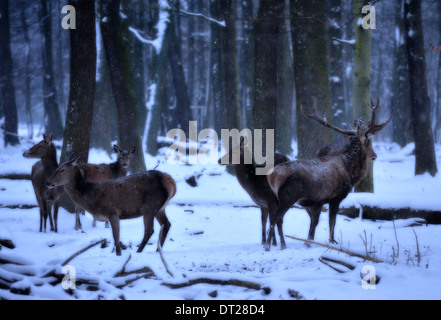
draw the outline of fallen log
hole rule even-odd
[[[235,279],[224,280],[208,278],[196,278],[186,282],[178,283],[168,283],[164,282],[160,284],[172,289],[177,289],[195,285],[203,283],[203,284],[222,285],[222,286],[227,285],[242,287],[255,290],[263,290],[265,295],[269,294],[272,290],[268,287],[262,287],[260,284],[248,281]]]

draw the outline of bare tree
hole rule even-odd
[[[15,88],[13,78],[13,65],[11,51],[10,23],[9,18],[9,0],[0,0],[0,34],[2,35],[2,39],[0,42],[0,87],[2,95],[0,98],[1,103],[0,108],[4,113],[5,119],[4,142],[5,146],[19,144],[17,133],[18,131],[18,124],[17,107],[15,97]]]
[[[434,176],[437,170],[430,114],[430,103],[428,93],[427,81],[425,65],[424,40],[421,13],[421,2],[417,0],[407,0],[404,4],[404,28],[406,36],[407,54],[410,84],[411,110],[413,135],[415,143],[415,174],[422,174],[427,172]]]
[[[316,123],[309,121],[302,114],[299,107],[302,105],[306,108],[311,108],[315,103],[317,107],[317,113],[324,117],[329,121],[332,121],[330,95],[328,76],[328,68],[326,58],[326,28],[324,24],[324,17],[323,2],[318,0],[291,0],[290,4],[292,35],[292,41],[294,60],[294,68],[297,110],[297,125],[298,159],[310,159],[315,157],[317,150],[326,144],[332,143],[334,139],[332,134],[322,126]]]
[[[146,169],[145,165],[138,120],[134,87],[133,73],[128,40],[124,35],[128,32],[123,32],[122,28],[129,28],[121,23],[120,14],[120,0],[101,0],[101,10],[102,16],[100,20],[100,25],[107,61],[109,68],[109,74],[116,105],[118,117],[118,128],[119,132],[118,139],[118,145],[122,148],[128,149],[135,144],[137,150],[132,161],[131,172],[140,172]]]

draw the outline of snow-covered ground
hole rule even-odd
[[[106,229],[103,222],[93,229],[91,214],[82,215],[83,231],[74,231],[74,216],[61,208],[58,220],[59,233],[39,232],[39,209],[13,209],[4,207],[18,204],[37,205],[31,183],[26,180],[0,180],[0,239],[12,239],[16,249],[1,248],[0,256],[23,260],[32,274],[42,274],[59,264],[78,250],[101,238],[107,238],[112,244],[105,248],[95,246],[69,262],[78,277],[98,279],[101,283],[99,291],[90,291],[80,285],[69,294],[60,284],[53,286],[48,283],[37,283],[36,277],[25,278],[16,286],[31,287],[29,296],[19,295],[0,289],[0,299],[138,299],[291,299],[295,298],[316,299],[441,299],[441,225],[426,225],[412,226],[416,219],[389,221],[372,221],[338,215],[335,232],[339,247],[364,254],[368,252],[384,263],[372,263],[315,245],[307,247],[303,242],[286,237],[288,249],[282,250],[277,246],[266,252],[260,243],[261,233],[260,212],[233,176],[226,173],[225,167],[217,165],[172,165],[164,161],[164,153],[156,158],[145,156],[148,169],[155,167],[172,175],[177,183],[177,193],[165,211],[172,225],[163,249],[164,257],[174,278],[167,273],[156,247],[160,226],[155,222],[155,233],[142,253],[135,253],[143,235],[143,218],[121,221],[121,241],[129,247],[118,258],[113,251],[112,229]],[[414,176],[414,158],[411,145],[402,149],[393,144],[375,143],[374,148],[378,156],[374,166],[375,194],[350,194],[343,204],[369,203],[388,208],[409,207],[419,209],[441,210],[441,176]],[[22,152],[32,145],[22,140],[22,146],[0,148],[0,173],[29,173],[35,160],[22,158]],[[140,279],[120,290],[105,282],[121,269],[131,255],[125,269],[132,270],[148,265],[157,276],[151,279]],[[290,209],[284,219],[284,234],[306,239],[310,218],[303,209]],[[270,292],[229,285],[197,284],[177,289],[166,287],[163,283],[180,283],[199,278],[210,278],[220,280],[234,279],[253,282],[269,288]],[[324,212],[317,228],[315,241],[326,244],[329,235],[328,214]],[[319,260],[323,257],[332,258],[352,264],[356,269],[350,270],[339,264],[332,265],[347,272],[339,273]],[[89,161],[96,163],[115,161],[102,151],[91,150]],[[366,279],[375,272],[381,279],[377,285],[362,283],[362,274]],[[7,277],[8,272],[18,270],[18,266],[2,264],[0,274]],[[195,173],[198,177],[196,187],[192,187],[184,180]],[[441,171],[441,146],[436,146],[438,167]]]

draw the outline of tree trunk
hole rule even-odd
[[[28,26],[26,20],[26,16],[25,12],[26,10],[26,6],[24,2],[21,5],[21,14],[20,12],[21,23],[23,26],[23,31],[25,42],[25,90],[24,88],[25,94],[25,108],[27,129],[28,131],[27,138],[32,140],[33,136],[33,124],[31,106],[31,90],[30,83],[31,85],[30,68],[30,60],[31,56],[29,51],[30,47],[30,40],[28,30]]]
[[[70,86],[69,97],[60,163],[63,162],[68,158],[71,153],[82,154],[85,160],[88,160],[90,141],[90,136],[92,121],[94,102],[96,67],[96,49],[95,26],[95,2],[87,0],[72,0],[68,3],[76,8],[76,29],[70,30],[70,45],[71,49],[70,74]],[[65,195],[62,200],[62,205],[68,212],[74,212],[74,207],[71,201]]]
[[[91,147],[95,148],[99,148],[106,151],[109,155],[113,153],[112,140],[115,140],[117,135],[115,134],[116,130],[111,130],[116,128],[116,108],[111,86],[107,61],[105,55],[103,44],[101,40],[100,50],[98,54],[99,56],[98,75],[96,78],[96,85],[91,135]]]
[[[181,40],[177,33],[179,26],[178,21],[176,21],[176,16],[171,14],[170,17],[170,22],[168,26],[170,34],[170,42],[168,50],[168,59],[171,71],[176,98],[176,105],[174,117],[176,121],[175,122],[186,134],[188,137],[188,131],[189,121],[193,120],[190,107],[190,101],[183,67],[180,47],[181,45]]]
[[[95,27],[95,6],[93,1],[85,0],[71,0],[69,4],[74,6],[76,10],[76,29],[70,30],[71,59],[70,66],[70,87],[69,98],[61,158],[63,162],[72,152],[84,155],[86,162],[88,158],[90,137],[94,102],[96,67],[96,50]]]
[[[330,23],[328,27],[329,37],[329,57],[328,62],[329,66],[331,103],[331,110],[333,117],[333,122],[336,127],[344,128],[347,124],[346,113],[345,109],[344,74],[345,71],[343,57],[343,44],[333,39],[343,39],[342,16],[343,16],[342,12],[343,8],[342,4],[342,0],[329,0],[329,9],[332,14],[332,23]],[[337,134],[335,136],[335,143],[343,145],[347,143],[343,135]]]
[[[219,4],[222,18],[226,25],[220,32],[221,56],[221,61],[222,89],[224,106],[226,113],[226,129],[230,129],[234,128],[241,129],[241,116],[238,92],[238,69],[236,55],[236,49],[235,6],[235,0],[222,0]]]
[[[11,51],[10,23],[9,20],[9,0],[0,0],[0,33],[2,36],[0,43],[0,85],[2,96],[0,98],[1,104],[0,109],[2,109],[5,117],[4,140],[5,146],[19,144],[17,133],[18,133],[18,121],[17,108],[15,96],[15,88],[13,78],[13,65]]]
[[[328,80],[328,68],[326,58],[327,53],[326,46],[326,28],[324,24],[325,19],[322,1],[316,0],[291,0],[290,5],[292,34],[292,38],[297,111],[297,132],[298,154],[298,159],[308,159],[315,158],[317,150],[326,144],[334,142],[333,131],[315,122],[305,118],[300,111],[301,104],[307,112],[312,112],[312,108],[315,103],[316,107],[316,113],[321,117],[331,120],[330,94]]]
[[[393,62],[393,74],[394,72],[392,87],[391,108],[393,111],[392,119],[393,141],[397,143],[402,147],[411,142],[412,138],[411,130],[410,99],[410,92],[409,75],[407,59],[407,51],[404,31],[403,10],[403,2],[398,1],[395,6],[396,7],[395,30],[396,38],[397,42],[395,44],[395,54]]]
[[[147,152],[153,156],[157,155],[158,150],[157,139],[160,127],[161,117],[163,108],[166,104],[167,92],[167,76],[168,54],[171,38],[171,34],[170,23],[167,23],[166,29],[159,54],[155,56],[154,69],[156,81],[156,85],[154,103],[151,109],[150,116],[150,123],[148,124],[147,145]]]
[[[52,35],[51,12],[51,2],[47,0],[41,0],[41,17],[42,21],[40,26],[43,38],[42,57],[43,55],[43,96],[45,115],[45,129],[47,133],[52,133],[57,140],[63,136],[63,127],[57,98],[54,75],[53,69],[52,46]]]
[[[370,110],[366,103],[370,99],[369,95],[370,79],[370,62],[371,38],[370,29],[365,29],[362,27],[361,20],[363,16],[361,12],[363,6],[368,4],[368,0],[354,2],[354,12],[355,16],[354,23],[354,34],[355,38],[354,61],[353,86],[352,104],[353,108],[353,115],[354,119],[362,119],[367,122],[370,117]],[[373,166],[371,164],[365,177],[355,188],[355,192],[374,192],[373,181]]]
[[[136,151],[131,163],[131,172],[136,173],[146,170],[142,145],[136,108],[136,103],[130,52],[128,40],[123,36],[128,32],[122,30],[123,26],[120,20],[120,0],[101,0],[101,7],[102,17],[100,21],[100,25],[109,71],[112,89],[117,109],[118,119],[118,131],[119,129],[118,144],[121,149],[128,149],[136,145]]]
[[[437,171],[433,137],[431,125],[430,106],[427,83],[425,64],[425,56],[424,49],[425,47],[421,16],[421,2],[416,0],[407,0],[404,4],[404,22],[406,38],[410,87],[412,126],[415,145],[415,175],[422,174],[429,172],[433,177]]]
[[[224,95],[223,93],[224,89],[222,85],[221,58],[221,39],[222,27],[213,23],[210,26],[210,41],[211,43],[209,65],[210,70],[209,77],[209,96],[208,100],[209,104],[209,119],[210,123],[220,137],[221,129],[226,128],[226,111],[224,108]],[[220,0],[210,0],[210,16],[217,19],[221,19],[221,15],[219,3]]]
[[[271,129],[275,131],[275,137],[277,137],[277,114],[285,110],[283,107],[283,88],[280,77],[281,70],[277,67],[279,64],[283,65],[283,60],[284,48],[283,44],[284,8],[284,1],[261,0],[259,6],[254,28],[254,36],[255,40],[254,45],[255,51],[254,76],[255,74],[254,87],[253,126],[256,129]],[[264,141],[262,146],[266,146],[266,141]],[[265,131],[262,138],[266,137]]]

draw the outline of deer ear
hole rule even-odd
[[[134,146],[128,151],[132,154],[134,154],[134,153],[136,150],[136,146]]]
[[[114,146],[113,144],[113,148],[116,153],[121,153],[122,152],[120,148],[115,144]]]

